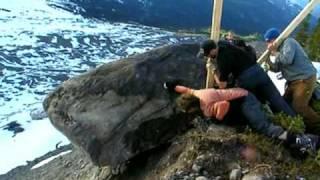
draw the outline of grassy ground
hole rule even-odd
[[[200,155],[207,154],[215,154],[215,157],[206,156],[209,158],[204,160],[205,164],[202,164],[204,169],[209,172],[210,175],[214,176],[218,175],[227,178],[232,168],[227,165],[230,164],[235,163],[239,164],[243,172],[263,174],[271,174],[279,179],[284,179],[288,177],[292,179],[299,176],[309,179],[317,179],[320,175],[320,170],[319,157],[311,156],[307,158],[294,158],[290,152],[285,148],[283,144],[277,141],[273,141],[266,137],[255,133],[247,129],[245,132],[239,134],[219,135],[213,132],[208,132],[194,131],[188,134],[184,140],[188,142],[188,148],[182,153],[180,158],[186,160],[185,162],[195,162]],[[242,151],[249,146],[254,152],[253,158],[243,157]],[[185,170],[189,170],[192,164],[188,164],[185,168]],[[179,167],[183,166],[180,160]]]
[[[202,35],[207,36],[209,37],[211,32],[210,28],[204,28],[202,29],[186,29],[174,30],[179,34],[186,34],[191,35],[189,34],[196,35]],[[236,34],[236,36],[241,38],[242,39],[246,41],[252,41],[261,40],[262,38],[260,34],[241,35]],[[225,37],[225,36],[228,32],[229,31],[225,30],[222,29],[220,33],[220,37]]]

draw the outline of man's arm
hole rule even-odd
[[[229,109],[230,105],[230,102],[226,101],[218,101],[220,102],[216,102],[212,107],[212,110],[213,114],[217,120],[223,120],[223,119],[227,113]]]
[[[186,94],[192,94],[192,89],[184,86],[178,85],[176,86],[174,87],[176,88],[174,88],[177,93]]]
[[[275,62],[274,56],[272,57],[271,55],[265,62],[269,65],[269,69],[274,72],[280,72],[280,68],[279,63]],[[273,60],[270,59],[273,58]]]
[[[218,67],[220,74],[219,78],[218,79],[217,83],[220,89],[225,89],[227,86],[227,82],[229,75],[231,72],[231,67],[229,59],[233,57],[227,53],[229,52],[227,52],[221,51],[223,52],[219,52],[217,62]]]
[[[248,94],[248,91],[244,89],[240,88],[229,88],[231,89],[226,89],[216,90],[217,96],[216,94],[217,98],[216,101],[228,101],[239,98],[245,96],[249,95]]]
[[[280,50],[280,52],[275,54],[276,56],[276,57],[275,61],[284,65],[289,65],[293,63],[293,61],[296,49],[296,46],[293,40],[289,38],[289,39],[286,40]]]
[[[223,82],[219,80],[219,74],[217,70],[216,70],[213,75],[214,77],[214,81],[217,86],[221,89],[225,89],[227,86],[227,82]]]

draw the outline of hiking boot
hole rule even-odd
[[[319,148],[320,141],[319,136],[310,134],[302,134],[300,135],[296,135],[295,140],[295,141],[292,145],[295,147],[303,154],[309,153],[313,155],[317,153],[317,149]]]

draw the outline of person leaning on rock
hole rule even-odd
[[[240,88],[218,89],[213,88],[196,90],[187,87],[174,84],[166,83],[165,87],[171,92],[176,92],[182,94],[176,101],[177,105],[183,112],[187,113],[200,114],[210,118],[216,119],[218,121],[224,121],[232,116],[233,113],[237,113],[239,109],[246,119],[251,127],[258,132],[263,134],[269,137],[278,139],[283,141],[291,147],[300,151],[304,155],[307,151],[310,152],[316,153],[316,150],[320,148],[320,140],[319,136],[308,134],[295,134],[287,132],[281,127],[273,124],[261,108],[261,104],[253,94],[244,89]],[[235,117],[231,121],[235,122]]]
[[[202,43],[200,51],[202,55],[207,57],[215,60],[217,64],[217,69],[219,73],[219,77],[215,78],[220,88],[224,89],[227,85],[227,81],[230,75],[232,75],[236,81],[237,86],[248,90],[254,94],[259,100],[263,102],[268,101],[273,112],[277,113],[279,112],[283,112],[290,116],[295,116],[296,114],[283,98],[265,71],[257,64],[255,59],[242,50],[228,43],[221,41],[218,42],[218,46],[213,40],[207,40]],[[202,56],[199,53],[197,57]]]
[[[240,39],[237,37],[236,37],[234,32],[232,31],[228,31],[226,35],[225,36],[225,40],[230,43],[233,44],[236,39]]]
[[[271,28],[264,33],[264,38],[271,53],[275,58],[274,62],[269,59],[267,62],[270,66],[270,70],[276,72],[281,72],[283,77],[285,78],[287,82],[284,96],[291,104],[294,110],[299,114],[303,116],[306,125],[308,130],[313,133],[320,134],[320,115],[318,114],[310,107],[309,102],[311,98],[316,85],[316,74],[317,72],[301,45],[293,38],[287,38],[278,48],[274,43],[275,39],[280,35],[280,31],[275,28]]]
[[[246,44],[246,42],[242,39],[234,34],[234,33],[235,32],[229,31],[225,37],[225,41],[226,41],[235,46],[239,48],[244,51],[254,59],[257,60],[257,56],[255,50],[252,46]]]

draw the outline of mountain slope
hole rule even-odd
[[[292,4],[293,3],[297,4],[302,7],[303,7],[310,1],[308,0],[290,0]],[[315,16],[317,18],[319,18],[320,16],[320,5],[317,5],[313,11],[312,13],[314,17]]]
[[[209,27],[211,23],[212,0],[204,0],[200,2],[197,0],[174,1],[170,0],[87,0],[48,0],[49,4],[75,12],[87,17],[95,18],[112,21],[130,22],[131,21],[151,26],[171,28],[200,28]],[[301,9],[301,7],[285,0],[272,0],[264,1],[248,0],[244,1],[234,0],[225,0],[223,10],[222,27],[226,29],[231,29],[239,33],[244,34],[256,32],[262,33],[268,28],[272,26],[283,28],[296,16]]]
[[[77,74],[85,72],[108,61],[113,61],[132,54],[141,52],[167,44],[190,41],[201,41],[201,36],[189,36],[179,35],[156,28],[139,25],[119,23],[111,23],[93,19],[87,19],[66,11],[48,6],[46,0],[10,0],[10,4],[6,1],[0,1],[0,84],[0,139],[1,153],[0,174],[4,173],[16,166],[25,164],[27,160],[31,160],[53,149],[58,142],[69,143],[67,139],[53,127],[46,117],[42,121],[34,120],[31,116],[32,112],[41,111],[44,96],[63,81]],[[83,10],[75,4],[70,3],[68,7],[73,7],[75,11]]]

